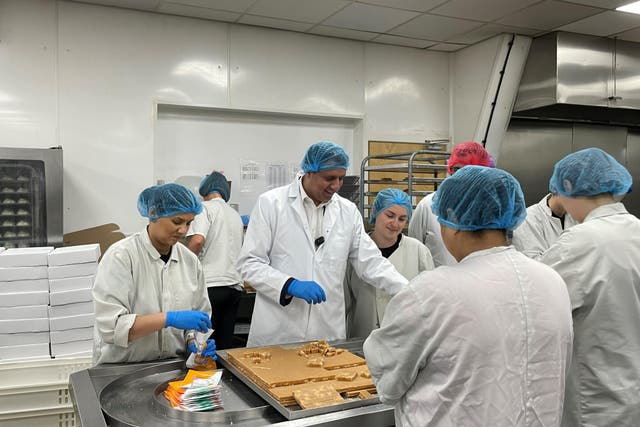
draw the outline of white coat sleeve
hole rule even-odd
[[[205,207],[200,214],[196,215],[190,226],[189,230],[187,233],[187,237],[197,234],[202,236],[206,239],[211,224],[208,217],[208,213]]]
[[[414,383],[419,372],[424,367],[429,356],[434,350],[434,344],[430,339],[429,322],[433,322],[420,307],[423,303],[410,285],[392,299],[387,306],[381,327],[372,331],[364,343],[363,349],[365,357],[382,403],[393,405],[400,400]]]
[[[589,291],[584,287],[592,281],[586,276],[591,269],[582,265],[585,260],[590,260],[587,253],[588,249],[584,249],[586,245],[574,241],[574,234],[567,232],[562,234],[555,244],[551,246],[548,250],[541,254],[538,260],[554,269],[562,278],[567,286],[571,302],[572,311],[584,306],[585,296]]]
[[[546,249],[541,242],[546,241],[540,230],[538,230],[526,219],[520,226],[513,231],[513,237],[511,242],[516,249],[531,258],[539,257]]]
[[[273,242],[274,230],[277,224],[274,202],[268,200],[264,197],[259,197],[251,215],[249,224],[238,260],[237,267],[242,279],[264,295],[275,301],[279,302],[282,288],[290,276],[276,269],[271,266],[270,253]]]
[[[407,279],[398,272],[390,261],[383,257],[379,249],[366,232],[363,225],[359,212],[355,209],[353,218],[354,224],[349,255],[349,259],[356,273],[362,280],[383,291],[390,295],[394,295],[407,285]]]
[[[213,309],[210,302],[206,285],[204,271],[202,265],[198,262],[197,273],[197,291],[194,297],[195,301],[193,310],[201,311],[207,313],[211,317]]]
[[[131,312],[132,302],[135,290],[132,273],[132,260],[126,251],[112,251],[106,253],[100,262],[92,291],[95,314],[95,323],[98,331],[104,342],[126,348],[129,344],[129,331],[135,322],[136,314]]]
[[[416,207],[411,216],[408,228],[408,236],[412,237],[418,240],[423,243],[425,243],[427,235],[427,228],[429,211],[430,207],[425,203],[421,201]]]
[[[423,245],[418,245],[418,264],[419,272],[431,270],[435,268],[434,262],[431,254],[428,248]]]

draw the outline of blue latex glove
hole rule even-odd
[[[173,327],[178,329],[191,330],[197,330],[200,332],[205,332],[211,327],[211,323],[209,315],[201,311],[185,310],[183,311],[179,311],[167,312],[166,316],[165,327]]]
[[[322,287],[314,281],[301,281],[294,279],[289,285],[287,292],[288,294],[305,300],[309,304],[317,304],[326,301],[326,296]]]
[[[208,339],[206,348],[203,350],[202,355],[204,357],[212,357],[214,361],[217,360],[215,341],[212,339]],[[195,343],[196,342],[191,341],[188,346],[188,351],[191,353],[197,353],[197,349]]]

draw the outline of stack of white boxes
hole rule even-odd
[[[88,245],[74,246],[57,248],[48,254],[48,270],[50,293],[49,321],[50,329],[51,355],[56,358],[65,357],[82,357],[91,356],[93,348],[93,338],[94,310],[91,293],[100,254],[100,247],[97,243]]]
[[[49,321],[48,317],[49,289],[47,266],[49,254],[54,247],[36,247],[32,248],[13,248],[0,252],[0,361],[17,360],[23,361],[33,359],[49,358]]]

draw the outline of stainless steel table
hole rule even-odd
[[[380,403],[373,405],[343,410],[289,421],[241,381],[225,369],[223,376],[223,394],[224,410],[201,412],[190,412],[172,409],[161,394],[167,382],[184,375],[184,360],[175,359],[148,363],[102,365],[71,374],[69,387],[79,424],[86,427],[127,426],[185,426],[202,425],[215,426],[230,425],[259,426],[272,424],[278,426],[350,426],[357,425],[381,427],[394,425],[393,408]],[[347,340],[336,344],[342,347],[361,348],[362,341]]]

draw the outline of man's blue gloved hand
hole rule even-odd
[[[318,304],[322,302],[326,301],[326,296],[322,287],[314,281],[301,281],[294,279],[289,285],[287,292],[290,295],[303,299],[308,303]]]
[[[214,361],[217,360],[215,341],[212,339],[208,339],[206,348],[203,350],[202,355],[204,357],[212,357]],[[190,353],[197,353],[197,349],[195,343],[196,342],[191,341],[188,346],[188,349]]]
[[[211,328],[211,322],[208,314],[200,311],[186,310],[184,311],[179,311],[167,312],[166,316],[165,327],[173,327],[178,329],[191,330],[197,330],[200,332],[205,332]]]

